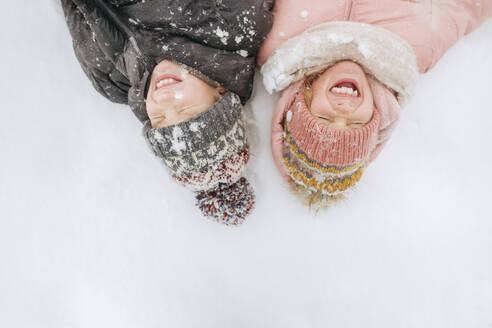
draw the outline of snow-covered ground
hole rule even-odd
[[[126,106],[113,105],[94,91],[74,57],[65,23],[54,2],[21,0],[2,4],[0,88],[3,114],[0,123],[0,328],[129,327],[249,327],[373,327],[492,328],[492,49],[492,20],[458,43],[420,83],[416,97],[407,108],[389,144],[365,174],[356,193],[346,202],[315,215],[299,204],[281,180],[270,157],[269,122],[276,97],[269,97],[257,78],[251,106],[257,133],[249,175],[257,194],[257,209],[240,228],[230,228],[202,219],[190,192],[174,184],[147,148],[140,131],[140,125]]]

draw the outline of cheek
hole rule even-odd
[[[177,87],[177,88],[166,90],[156,93],[151,101],[153,101],[158,104],[174,107],[178,107],[179,108],[193,103],[194,95],[192,91],[188,88]]]
[[[311,109],[310,109],[313,114],[321,114],[326,115],[332,112],[330,110],[329,104],[326,98],[318,95],[314,94],[312,99],[311,102]]]
[[[185,82],[180,89],[176,91],[173,95],[174,99],[178,101],[189,101],[189,100],[194,98],[196,91],[195,92],[196,87],[191,83],[189,83]]]
[[[153,97],[152,101],[154,101],[157,103],[169,103],[173,101],[175,97],[174,96],[174,91],[170,90],[160,90],[160,91],[153,94],[152,99]]]
[[[200,106],[205,105],[209,107],[215,103],[215,98],[214,96],[216,92],[215,90],[201,81],[196,83],[191,83],[187,85],[185,91],[184,89],[182,95],[184,100],[188,103],[193,103]]]
[[[149,115],[151,115],[158,112],[158,109],[156,105],[152,100],[148,98],[146,102],[146,110]]]
[[[173,103],[179,108],[184,108],[189,107],[195,104],[197,99],[192,89],[188,88],[184,88],[180,90],[176,90],[172,95],[171,94]]]
[[[359,112],[360,120],[365,122],[369,122],[371,119],[373,115],[375,108],[375,107],[371,101],[370,103],[364,104]]]

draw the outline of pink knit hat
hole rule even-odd
[[[331,129],[316,120],[307,108],[304,97],[300,89],[302,81],[295,84],[285,90],[278,104],[272,123],[272,150],[275,161],[282,174],[300,186],[312,192],[319,192],[324,195],[335,196],[343,193],[355,185],[360,179],[365,168],[381,150],[394,126],[399,116],[400,107],[393,93],[387,88],[373,78],[369,78],[369,83],[371,87],[376,108],[370,122],[361,128],[350,130],[339,130]]]

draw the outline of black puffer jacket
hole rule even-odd
[[[252,91],[256,55],[262,42],[271,28],[273,0],[61,0],[69,29],[72,36],[75,53],[84,71],[98,92],[113,102],[128,103],[139,120],[143,122],[148,119],[145,107],[146,86],[154,66],[164,59],[172,59],[190,66],[240,96],[243,103],[247,101]]]

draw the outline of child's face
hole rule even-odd
[[[214,88],[209,85],[200,79],[188,73],[186,69],[175,63],[168,60],[163,60],[153,70],[147,95],[146,102],[146,109],[153,128],[157,128],[172,125],[186,121],[196,116],[212,106],[220,97],[221,88]]]
[[[365,74],[361,67],[356,63],[349,61],[342,61],[331,67],[316,79],[312,85],[312,99],[310,109],[311,113],[316,117],[318,121],[333,129],[346,130],[358,128],[363,126],[371,120],[375,107],[373,101],[373,96]]]

